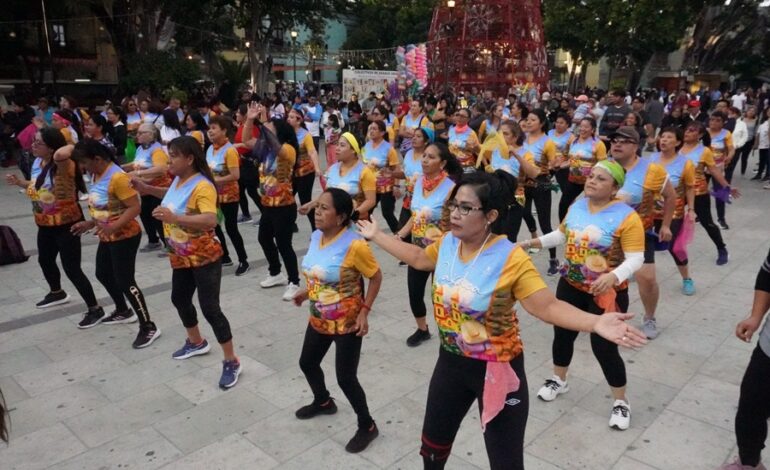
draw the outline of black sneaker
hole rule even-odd
[[[378,428],[374,422],[372,422],[371,426],[367,429],[358,428],[355,434],[347,444],[344,449],[350,453],[358,453],[366,449],[366,448],[379,434]]]
[[[138,318],[130,308],[123,312],[114,311],[107,317],[100,322],[105,325],[124,324],[132,323],[136,322]]]
[[[725,220],[719,220],[718,222],[722,230],[729,230],[729,227]]]
[[[151,326],[140,327],[139,331],[136,338],[132,344],[134,349],[139,349],[147,347],[151,345],[161,334],[161,330],[154,325],[149,325]]]
[[[550,259],[549,262],[549,267],[547,271],[547,275],[550,276],[554,276],[558,273],[560,268],[560,264],[558,260],[556,259]]]
[[[39,309],[49,308],[54,306],[63,304],[68,303],[70,298],[68,294],[65,291],[61,290],[58,293],[50,292],[45,296],[43,300],[37,303],[36,306]]]
[[[151,243],[148,242],[145,246],[140,249],[139,252],[143,253],[147,253],[155,251],[157,251],[163,248],[163,244],[161,242],[157,242]]]
[[[90,310],[85,314],[83,318],[78,324],[78,328],[82,329],[86,329],[91,328],[97,325],[102,322],[106,315],[104,311],[101,307],[94,310]]]
[[[329,415],[337,413],[337,408],[333,398],[330,397],[325,404],[318,404],[314,401],[313,403],[302,407],[295,412],[295,415],[298,419],[303,420],[310,419],[320,414],[324,414]]]
[[[230,257],[228,256],[223,256],[222,259],[222,266],[231,266],[234,264]]]
[[[430,339],[431,335],[428,330],[422,330],[418,328],[414,333],[407,338],[406,342],[407,346],[411,347],[415,347],[420,345],[421,343]]]
[[[250,270],[250,266],[249,263],[244,261],[245,262],[239,262],[239,264],[235,272],[235,276],[241,276],[245,274]]]

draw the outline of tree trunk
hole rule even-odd
[[[575,87],[574,89],[573,85],[575,78],[577,64],[577,60],[573,60],[571,69],[569,75],[568,87],[567,87],[570,92],[574,92]]]

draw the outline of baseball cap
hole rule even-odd
[[[576,101],[581,102],[586,102],[590,99],[584,94],[580,95],[576,98]]]
[[[611,140],[618,137],[626,138],[633,141],[633,142],[638,144],[640,140],[639,134],[634,127],[628,126],[621,126],[613,133],[609,136]]]
[[[551,98],[551,96],[549,92],[543,92],[541,96],[541,100],[550,100]]]
[[[697,100],[692,100],[688,103],[688,107],[692,108],[701,106],[700,102]]]

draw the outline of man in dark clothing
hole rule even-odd
[[[697,100],[691,100],[688,104],[688,112],[692,120],[701,122],[702,124],[707,125],[709,118],[708,114],[702,109],[701,103]]]
[[[621,90],[616,90],[607,96],[608,104],[607,108],[603,114],[599,128],[599,138],[603,140],[609,152],[610,141],[609,136],[623,124],[627,115],[632,111],[624,102],[625,91]]]
[[[482,122],[487,118],[487,107],[482,103],[478,103],[471,108],[471,120],[469,121],[469,125],[474,131],[474,132],[478,133]]]

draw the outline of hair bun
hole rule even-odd
[[[350,216],[350,220],[355,223],[355,222],[359,221],[361,216],[357,209],[355,209],[351,212]]]

